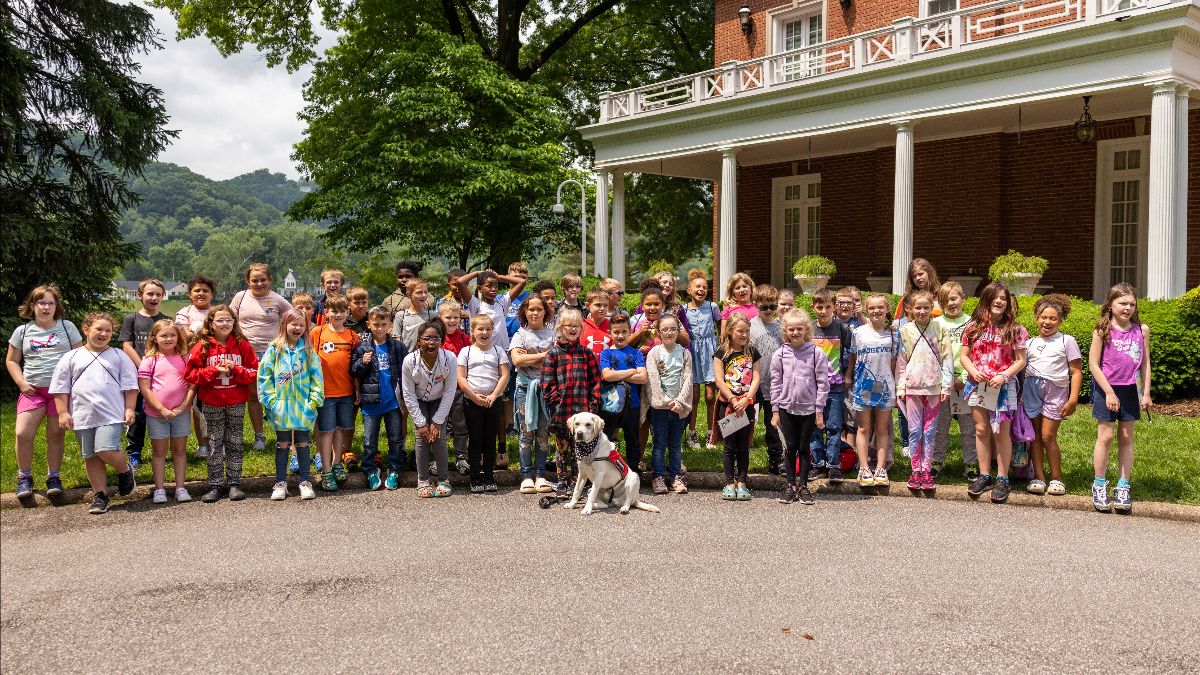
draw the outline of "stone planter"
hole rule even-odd
[[[891,293],[892,279],[890,275],[886,276],[878,275],[867,275],[867,281],[870,291],[878,293]]]
[[[807,276],[795,275],[794,278],[800,286],[802,294],[811,294],[815,291],[824,288],[828,283],[830,277],[826,275]]]
[[[979,286],[983,279],[981,276],[965,275],[953,276],[948,280],[959,283],[962,288],[964,293],[964,297],[974,297],[978,290]]]
[[[1027,296],[1032,295],[1034,290],[1041,278],[1041,274],[1023,273],[1014,273],[1003,276],[1000,280],[1009,290],[1012,293],[1017,296]]]

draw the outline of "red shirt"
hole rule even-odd
[[[612,339],[609,333],[609,320],[605,318],[598,324],[590,317],[583,321],[582,329],[579,343],[592,351],[597,358],[607,348],[612,347]]]
[[[467,333],[461,330],[459,330],[454,333],[445,335],[442,347],[456,355],[464,348],[471,344],[471,340]]]
[[[258,360],[249,342],[238,339],[231,335],[223,345],[211,337],[191,349],[186,364],[185,378],[189,383],[197,385],[197,396],[203,404],[219,407],[243,404],[249,399],[249,385],[256,381]],[[223,375],[216,369],[216,364],[227,359],[234,364],[228,375]]]

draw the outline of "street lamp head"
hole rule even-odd
[[[552,208],[552,213],[557,215],[561,215],[565,213],[565,206],[561,203],[556,203]]]

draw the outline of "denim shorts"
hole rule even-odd
[[[189,437],[191,430],[191,411],[181,414],[169,420],[162,417],[146,415],[146,426],[148,435],[151,440],[158,440],[172,438]]]
[[[318,409],[317,420],[317,431],[323,433],[331,432],[337,429],[354,429],[355,408],[353,396],[340,397],[326,398],[324,404]]]
[[[122,451],[122,439],[125,428],[124,423],[115,423],[93,428],[75,430],[76,437],[80,445],[82,457],[86,460],[96,456],[97,452],[116,451]]]
[[[1026,415],[1032,420],[1039,416],[1052,420],[1063,420],[1063,408],[1069,399],[1069,388],[1059,386],[1048,380],[1037,376],[1026,376],[1021,395]]]
[[[1136,384],[1124,385],[1110,385],[1119,400],[1119,407],[1117,411],[1110,411],[1107,407],[1105,393],[1092,381],[1091,396],[1093,407],[1093,417],[1100,422],[1128,422],[1140,420],[1140,401]]]

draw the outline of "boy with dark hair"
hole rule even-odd
[[[639,431],[641,412],[640,388],[649,382],[645,358],[641,351],[628,345],[631,332],[630,318],[624,312],[617,312],[609,321],[609,330],[614,346],[602,350],[599,359],[601,378],[601,402],[598,414],[603,420],[609,437],[615,444],[619,430],[622,435],[626,460],[629,466],[636,468],[642,459],[643,450]]]
[[[839,482],[842,478],[840,467],[840,458],[842,443],[841,433],[845,416],[845,381],[848,358],[852,348],[852,330],[835,316],[836,308],[835,300],[849,295],[836,295],[826,287],[812,294],[813,313],[812,332],[813,345],[825,352],[830,363],[829,394],[823,411],[824,427],[815,429],[810,446],[812,461],[812,474],[827,472],[830,482]]]
[[[399,475],[405,464],[405,425],[400,403],[401,366],[407,353],[405,345],[391,336],[392,320],[390,311],[378,305],[368,313],[367,323],[369,327],[368,337],[354,348],[350,370],[357,381],[364,428],[362,469],[366,475],[369,490],[377,490],[383,485],[380,469],[375,458],[381,425],[385,427],[388,444],[388,472],[385,484],[390,491],[399,488]]]
[[[412,260],[400,260],[395,267],[395,275],[397,288],[385,298],[381,303],[393,316],[398,312],[408,308],[409,304],[406,290],[407,282],[419,275],[422,268],[421,264]]]

